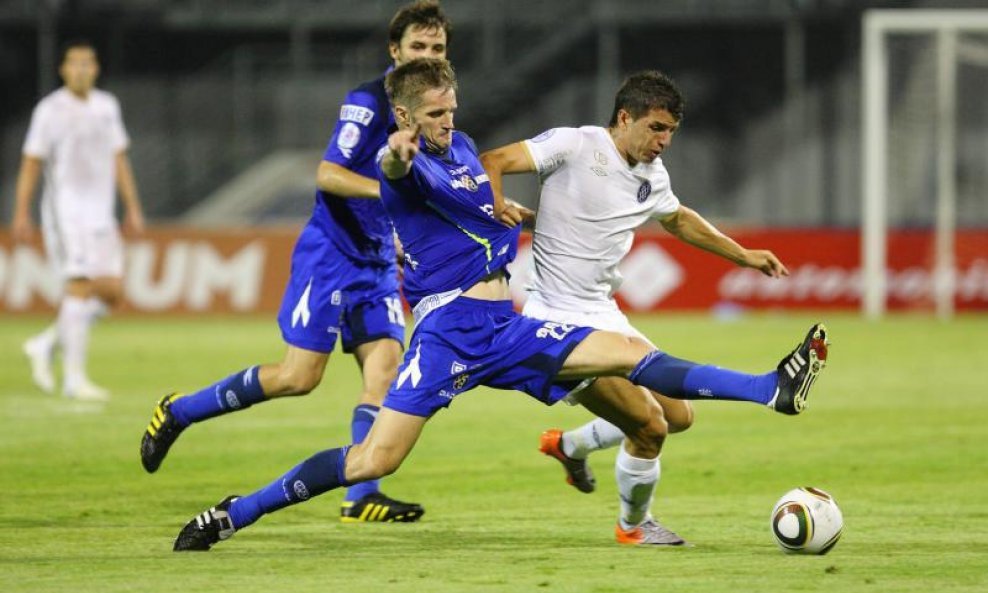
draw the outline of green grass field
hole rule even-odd
[[[744,403],[699,402],[695,427],[667,441],[655,510],[661,520],[696,545],[680,549],[627,549],[612,542],[617,505],[610,450],[592,458],[600,488],[586,496],[564,484],[561,468],[536,452],[538,436],[545,427],[577,425],[590,417],[581,408],[546,408],[521,394],[483,390],[463,396],[431,422],[408,462],[384,484],[386,492],[427,505],[422,523],[405,525],[343,525],[338,522],[340,491],[274,514],[206,554],[173,554],[172,539],[191,516],[230,493],[249,493],[318,450],[348,442],[349,420],[360,378],[351,358],[336,354],[318,391],[305,398],[279,401],[193,427],[183,435],[157,475],[144,474],[137,446],[155,400],[170,389],[191,390],[251,364],[279,358],[282,346],[271,319],[111,319],[95,330],[90,375],[115,392],[108,405],[78,403],[34,391],[19,350],[21,341],[42,326],[43,318],[0,318],[0,588],[1,592],[314,591],[367,592],[590,591],[988,591],[988,360],[981,349],[988,334],[988,317],[962,317],[950,325],[919,317],[900,317],[872,325],[849,316],[827,315],[833,341],[830,366],[818,382],[808,413],[791,419]],[[758,316],[724,324],[699,315],[638,318],[634,322],[657,343],[678,355],[756,372],[776,363],[813,320],[807,317]],[[846,525],[843,539],[827,557],[792,557],[778,552],[769,533],[768,514],[778,495],[799,484],[830,490],[842,507]]]

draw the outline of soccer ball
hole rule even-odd
[[[794,554],[825,554],[831,550],[840,538],[843,528],[843,519],[841,511],[832,497],[825,491],[812,487],[800,487],[789,491],[778,500],[771,514],[771,529],[776,542],[785,553]]]

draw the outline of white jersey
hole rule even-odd
[[[60,227],[104,228],[115,225],[114,213],[115,183],[115,156],[127,148],[129,141],[122,119],[118,101],[112,94],[95,88],[83,100],[64,87],[46,96],[35,108],[23,150],[23,154],[44,160],[45,183],[42,198],[42,213]]]
[[[677,211],[681,205],[672,190],[669,176],[660,158],[631,167],[619,153],[607,130],[597,126],[586,126],[579,128],[555,128],[524,142],[539,173],[542,186],[532,248],[535,266],[528,289],[550,308],[574,311],[606,311],[618,309],[612,298],[622,280],[617,267],[632,247],[634,230],[651,218],[662,219]]]

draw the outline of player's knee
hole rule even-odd
[[[112,290],[111,291],[107,291],[99,295],[100,300],[109,310],[117,307],[122,299],[122,291]]]
[[[641,361],[650,353],[656,349],[646,341],[636,337],[625,337],[624,351],[626,352],[624,363],[621,369],[622,374],[626,375],[635,369]]]
[[[282,367],[277,375],[279,384],[277,390],[280,395],[306,395],[315,389],[320,383],[322,378],[321,373],[317,372],[313,369],[304,369],[289,367]]]
[[[668,433],[679,433],[687,430],[694,424],[694,411],[692,406],[689,402],[685,401],[681,407],[671,413],[666,412],[666,420],[668,424]]]
[[[669,432],[669,426],[661,412],[651,415],[648,420],[626,434],[626,438],[632,443],[629,452],[637,457],[648,458],[653,458],[659,455],[665,439]]]

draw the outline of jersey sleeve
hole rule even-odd
[[[112,108],[111,141],[114,152],[118,153],[125,150],[129,147],[130,140],[123,122],[121,108],[119,102],[115,97],[111,97]]]
[[[52,140],[51,127],[51,113],[46,104],[39,104],[33,111],[27,135],[22,149],[22,153],[27,156],[43,159],[48,159],[51,155]]]
[[[323,157],[323,160],[347,167],[360,156],[377,150],[379,146],[370,146],[375,135],[373,132],[378,126],[385,125],[381,120],[386,120],[386,113],[381,113],[381,107],[375,97],[369,93],[361,91],[351,91],[346,97],[340,109],[339,117]]]
[[[404,197],[426,196],[429,184],[426,177],[414,162],[407,175],[397,179],[390,179],[385,175],[381,166],[384,156],[389,150],[387,145],[383,145],[376,153],[375,160],[375,168],[379,180],[381,184],[389,186]]]
[[[651,213],[652,218],[661,220],[678,211],[681,204],[678,198],[673,191],[671,181],[666,172],[666,182],[662,188],[658,190],[658,199]]]
[[[580,150],[583,139],[579,130],[575,128],[561,127],[548,130],[530,139],[523,141],[532,158],[537,171],[541,175],[547,175],[558,169],[569,158]]]

